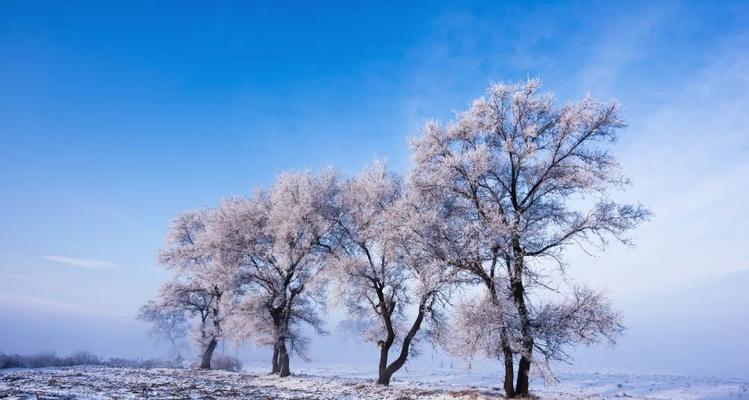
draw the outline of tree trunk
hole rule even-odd
[[[377,384],[388,386],[393,374],[403,367],[407,359],[410,350],[410,346],[419,329],[424,317],[426,313],[426,303],[431,298],[425,295],[420,302],[417,316],[408,332],[404,338],[399,356],[392,363],[388,365],[388,354],[395,338],[395,333],[392,327],[391,314],[395,308],[394,303],[383,313],[383,317],[388,333],[387,340],[381,343],[381,348]],[[379,291],[377,295],[382,295]]]
[[[279,355],[279,351],[278,344],[275,344],[274,347],[272,359],[272,369],[271,374],[276,374],[280,371],[278,359]]]
[[[387,333],[386,339],[380,343],[380,355],[378,369],[378,376],[377,383],[385,386],[389,385],[392,373],[388,373],[388,364],[389,352],[395,339],[395,332],[392,323],[392,315],[396,306],[395,302],[387,302],[385,296],[382,284],[375,284],[374,288],[377,294],[379,302],[377,307],[375,307],[375,312],[380,313]],[[378,312],[378,306],[380,311]]]
[[[205,350],[202,359],[200,369],[211,369],[211,362],[212,356],[217,344],[217,340],[214,338],[212,338]]]
[[[391,347],[394,338],[389,335],[388,336],[387,340],[380,343],[380,353],[378,369],[378,378],[376,383],[382,385],[388,386],[389,384],[391,375],[387,375],[387,368],[389,351]]]
[[[283,355],[286,354],[284,328],[283,330],[284,312],[285,303],[280,307],[271,307],[270,312],[273,322],[276,338],[273,350],[272,367],[271,374],[281,374],[283,365]],[[286,363],[288,364],[288,354],[286,355]],[[288,365],[285,367],[288,371]]]
[[[506,337],[507,333],[506,333],[505,329],[502,329],[501,336],[502,346],[504,361],[504,383],[503,387],[507,398],[515,398],[515,391],[513,385],[514,371],[513,358],[513,354]]]
[[[401,369],[407,360],[409,353],[411,344],[420,327],[426,312],[426,303],[429,298],[423,298],[420,304],[418,314],[409,331],[404,338],[401,347],[401,351],[397,359],[396,359],[385,369],[384,374],[380,374],[380,379],[378,379],[378,383],[385,385],[389,385],[392,375],[400,369]]]
[[[289,355],[285,343],[285,338],[281,338],[279,342],[279,350],[278,357],[279,371],[278,373],[280,377],[285,377],[290,376]]]
[[[386,370],[384,369],[379,371],[379,373],[378,378],[376,383],[380,385],[389,386],[392,374],[388,374]]]
[[[529,393],[529,374],[531,363],[530,359],[529,359],[522,355],[518,367],[518,372],[516,388],[515,390],[517,395],[522,396],[527,396]]]
[[[520,245],[519,238],[515,238],[513,242],[514,261],[513,270],[513,276],[511,280],[511,289],[514,301],[520,320],[522,339],[521,338],[522,353],[518,367],[518,373],[515,394],[524,397],[528,395],[529,391],[529,379],[534,341],[529,313],[525,301],[525,292],[523,283],[524,259],[523,250]]]
[[[514,379],[514,358],[507,334],[506,328],[502,328],[500,335],[500,346],[503,352],[504,366],[504,375],[503,390],[504,388],[506,398],[514,398],[516,394],[515,392],[513,383]],[[497,306],[499,306],[498,302],[496,289],[494,281],[490,277],[486,276],[484,282],[488,290],[491,297],[491,301]]]

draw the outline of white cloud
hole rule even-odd
[[[749,148],[749,62],[745,49],[749,43],[749,36],[735,36],[716,43],[702,67],[680,77],[678,90],[655,101],[646,93],[641,94],[648,106],[633,106],[629,126],[620,149],[616,149],[625,171],[635,184],[622,196],[629,200],[640,201],[654,212],[654,218],[632,233],[637,246],[633,248],[613,248],[606,254],[594,259],[582,253],[570,258],[571,273],[595,286],[608,288],[619,298],[636,298],[668,289],[674,290],[692,287],[697,283],[747,268],[749,247],[745,246],[749,210],[745,205],[749,192],[749,159],[745,156]]]
[[[97,269],[113,267],[116,265],[111,262],[102,260],[90,259],[85,259],[68,257],[60,256],[43,256],[44,259],[63,264],[70,265],[83,268],[92,269]]]

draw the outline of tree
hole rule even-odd
[[[616,104],[604,104],[587,97],[579,101],[557,106],[553,95],[540,93],[539,80],[529,80],[519,84],[493,84],[488,88],[487,95],[474,101],[468,110],[457,114],[455,120],[446,125],[430,122],[425,125],[422,136],[412,142],[414,168],[411,181],[425,210],[435,210],[425,222],[434,232],[420,232],[433,238],[433,252],[454,267],[471,274],[487,288],[486,300],[498,315],[496,339],[505,364],[504,388],[507,397],[527,396],[530,370],[535,351],[541,347],[542,322],[555,320],[544,315],[561,307],[535,309],[531,296],[534,291],[548,287],[545,281],[550,267],[562,267],[564,250],[571,246],[593,246],[604,248],[611,238],[629,244],[626,234],[650,214],[642,206],[618,203],[610,198],[610,190],[627,186],[628,180],[620,173],[618,164],[607,148],[624,124],[618,115]],[[513,388],[514,355],[519,355],[517,380]],[[576,336],[563,334],[561,343],[570,344]],[[609,313],[605,302],[597,310]]]
[[[604,341],[614,344],[624,328],[619,314],[614,311],[604,295],[589,288],[574,285],[569,292],[564,294],[561,301],[543,303],[533,310],[534,350],[533,362],[538,374],[548,381],[553,379],[551,368],[551,361],[572,362],[565,348],[578,344],[589,345]],[[445,343],[452,353],[469,359],[480,353],[491,358],[504,358],[503,340],[512,340],[509,344],[512,352],[522,353],[521,340],[502,338],[502,332],[521,332],[520,321],[509,293],[499,297],[499,302],[486,297],[471,298],[455,307],[458,311],[454,323],[452,341]]]
[[[152,325],[149,334],[159,340],[163,340],[169,342],[178,360],[182,360],[182,355],[179,348],[179,340],[186,336],[188,327],[188,323],[185,314],[185,310],[179,307],[175,307],[171,304],[160,301],[150,300],[140,308],[138,313],[137,318]]]
[[[160,309],[183,310],[196,320],[193,326],[193,337],[202,350],[200,369],[210,369],[213,353],[219,341],[223,336],[222,322],[232,313],[234,297],[230,295],[237,290],[238,280],[235,269],[221,263],[207,235],[207,225],[212,215],[210,210],[201,210],[181,214],[172,221],[168,233],[165,247],[159,254],[159,261],[171,269],[174,273],[171,279],[161,288],[158,304]]]
[[[242,299],[232,325],[238,339],[252,339],[256,344],[273,346],[272,372],[282,377],[290,375],[289,348],[304,358],[307,340],[302,334],[299,326],[304,323],[312,327],[317,333],[324,334],[323,322],[318,313],[318,306],[324,299],[325,277],[323,273],[327,253],[331,251],[329,234],[333,224],[328,215],[336,211],[334,202],[338,185],[336,173],[326,171],[318,175],[307,173],[284,173],[268,190],[260,190],[252,198],[236,198],[225,201],[220,205],[211,224],[211,235],[214,245],[227,265],[235,265],[242,282]]]
[[[337,295],[346,307],[349,317],[367,322],[363,332],[364,340],[376,343],[380,349],[377,384],[389,385],[392,375],[404,365],[410,353],[414,352],[413,343],[425,319],[439,324],[440,314],[435,308],[444,299],[449,279],[444,270],[430,264],[430,260],[424,259],[415,247],[411,247],[408,235],[403,235],[404,189],[402,179],[386,170],[382,164],[375,164],[373,168],[366,169],[357,177],[346,182],[341,191],[338,203],[342,210],[335,215],[337,244],[332,267],[335,277]],[[410,322],[407,316],[408,306],[415,306],[415,316]],[[394,360],[389,363],[390,351],[398,349]]]

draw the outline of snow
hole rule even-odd
[[[499,374],[495,371],[457,368],[453,369],[411,370],[396,375],[392,387],[383,387],[373,384],[371,369],[340,365],[300,366],[292,377],[280,378],[266,374],[267,366],[251,365],[241,373],[184,369],[137,369],[85,366],[64,368],[14,369],[0,371],[0,398],[17,399],[138,399],[142,398],[163,399],[323,399],[399,400],[412,399],[502,399],[499,383]],[[559,374],[559,384],[549,387],[534,381],[534,394],[544,400],[592,399],[713,400],[736,399],[749,399],[749,382],[722,378],[702,378],[663,374],[605,373],[570,373]]]

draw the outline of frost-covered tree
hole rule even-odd
[[[541,302],[531,311],[535,354],[533,358],[537,374],[548,380],[552,378],[551,361],[572,362],[567,352],[569,346],[580,344],[589,345],[603,341],[614,343],[623,329],[619,314],[614,311],[604,295],[589,288],[574,286],[567,292],[561,295],[561,300]],[[459,356],[470,359],[477,355],[484,355],[490,358],[504,358],[504,341],[509,341],[508,346],[511,354],[522,353],[521,324],[509,291],[495,300],[486,295],[468,299],[456,305],[456,317],[454,321],[451,340],[446,343],[450,351]]]
[[[161,299],[149,301],[139,309],[137,318],[152,325],[149,331],[150,335],[160,341],[165,341],[169,343],[178,361],[182,359],[182,355],[180,351],[180,340],[187,335],[188,323],[186,316],[186,310],[173,304],[165,303]]]
[[[606,298],[601,292],[582,286],[574,286],[561,302],[543,304],[535,310],[533,321],[534,339],[534,347],[543,355],[542,366],[548,367],[548,361],[570,361],[570,356],[565,352],[567,346],[578,344],[590,345],[603,340],[614,343],[623,329],[620,315],[614,311]]]
[[[485,301],[470,310],[491,316],[495,330],[491,339],[498,342],[493,348],[504,358],[505,372],[504,388],[507,397],[527,395],[531,365],[539,352],[552,358],[559,354],[559,347],[578,342],[588,343],[615,336],[620,325],[603,321],[590,331],[574,332],[566,321],[578,317],[595,323],[602,314],[616,321],[616,315],[601,297],[578,294],[580,302],[568,301],[546,307],[535,303],[534,293],[547,286],[550,266],[562,272],[564,250],[571,246],[604,247],[611,238],[628,243],[627,233],[649,215],[642,206],[618,203],[610,198],[610,192],[628,184],[607,146],[624,125],[617,112],[617,105],[600,103],[588,97],[558,106],[553,95],[541,93],[538,79],[516,84],[492,84],[485,95],[445,126],[431,121],[423,129],[423,134],[412,142],[414,169],[410,180],[425,211],[420,234],[433,246],[433,253],[454,267],[471,274],[488,289]],[[514,356],[519,356],[517,380],[513,387]],[[592,313],[577,314],[578,310],[588,306]]]
[[[439,323],[441,316],[437,309],[438,303],[443,300],[449,281],[446,270],[435,266],[413,246],[407,232],[403,231],[405,200],[402,179],[390,172],[381,164],[376,164],[344,184],[339,197],[335,231],[338,240],[332,266],[337,298],[343,302],[350,318],[364,322],[362,334],[365,340],[376,344],[380,349],[377,384],[388,385],[393,374],[405,364],[410,353],[415,353],[414,340],[425,322]],[[394,359],[390,361],[391,351],[395,351]]]
[[[324,333],[323,322],[318,313],[318,306],[324,299],[325,278],[323,272],[326,256],[331,251],[330,234],[333,224],[330,214],[337,212],[334,202],[338,188],[338,179],[335,173],[326,171],[318,175],[310,173],[284,173],[268,190],[259,190],[252,198],[236,198],[225,201],[218,207],[210,229],[213,246],[219,250],[224,263],[237,266],[237,274],[241,277],[243,294],[236,314],[231,323],[234,334],[241,340],[249,339],[259,345],[273,346],[272,373],[283,377],[290,375],[289,356],[290,350],[304,358],[308,341],[302,334],[301,325],[306,324],[319,333]]]
[[[166,244],[159,254],[158,260],[173,272],[171,279],[162,286],[155,304],[165,312],[172,312],[166,310],[182,310],[191,317],[192,323],[193,338],[200,347],[202,352],[200,368],[210,369],[213,353],[218,343],[224,336],[223,323],[233,310],[234,293],[237,289],[239,282],[236,270],[233,266],[221,263],[216,251],[211,246],[206,226],[211,218],[211,210],[202,210],[181,214],[172,221],[167,235]]]

